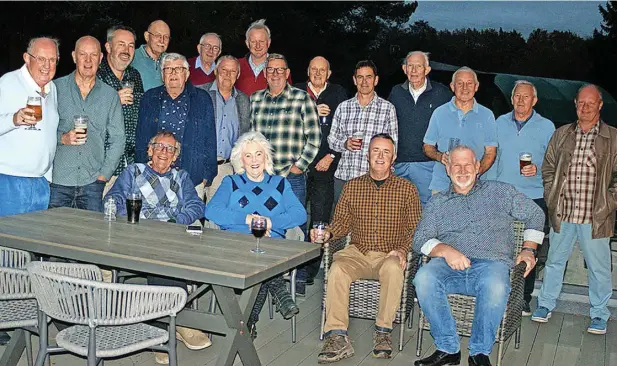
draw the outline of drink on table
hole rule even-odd
[[[520,154],[519,164],[520,166],[520,173],[523,174],[522,171],[523,168],[527,166],[532,164],[532,154],[530,153],[524,152]]]
[[[42,119],[42,98],[39,96],[31,96],[27,98],[27,103],[26,107],[30,109],[34,110],[34,113],[32,114],[37,122],[40,122]],[[39,128],[35,127],[35,125],[31,125],[26,128],[28,130],[40,130]]]
[[[265,235],[266,231],[265,227],[252,227],[252,234],[257,238],[261,238]]]
[[[267,229],[267,225],[265,217],[256,216],[251,221],[251,230],[252,234],[256,237],[256,247],[250,250],[251,252],[258,254],[266,253],[263,249],[259,248],[260,240],[265,234]]]
[[[74,119],[74,128],[77,135],[78,141],[79,139],[78,144],[82,145],[86,142],[87,136],[87,130],[89,119],[87,115],[75,115],[73,121]]]
[[[142,199],[140,194],[135,194],[135,193],[128,196],[126,202],[127,219],[128,223],[135,224],[139,223],[139,219],[142,206]]]

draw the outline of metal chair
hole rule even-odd
[[[523,299],[524,285],[525,281],[524,276],[527,264],[523,262],[518,265],[513,267],[510,272],[511,286],[511,291],[507,303],[506,309],[496,335],[496,340],[499,344],[497,359],[497,366],[501,365],[502,357],[505,341],[515,333],[515,349],[518,349],[520,345],[520,339]],[[456,322],[457,333],[461,336],[471,337],[472,325],[474,315],[476,298],[473,296],[454,294],[448,294],[448,301],[451,308],[452,314]],[[519,221],[515,221],[512,226],[514,233],[514,259],[518,256],[523,245],[524,224]],[[423,330],[430,330],[430,325],[424,315],[422,308],[419,307],[419,327],[417,335],[417,345],[416,356],[420,358],[421,352]],[[428,262],[428,257],[423,256],[423,263]]]
[[[353,282],[350,286],[349,305],[349,316],[358,318],[369,319],[374,319],[377,317],[380,291],[380,283],[378,280],[366,279],[361,279]],[[398,350],[403,351],[403,338],[406,320],[413,315],[414,307],[414,301],[416,294],[412,281],[418,269],[418,256],[411,251],[407,254],[407,265],[404,274],[404,285],[402,290],[400,306],[397,310],[396,317],[394,322],[400,325]],[[333,259],[333,255],[338,251],[349,245],[350,236],[342,238],[324,244],[323,265],[324,263],[324,286],[322,304],[322,314],[320,336],[321,341],[324,337],[324,328],[326,320],[326,310],[325,306],[328,281],[328,272],[331,266]]]
[[[169,353],[171,366],[177,365],[175,327],[175,316],[185,306],[187,295],[183,289],[172,287],[132,285],[100,282],[100,271],[96,266],[67,263],[31,262],[27,267],[35,294],[41,310],[47,316],[76,325],[66,328],[57,334],[56,341],[59,346],[70,352],[87,357],[87,366],[103,365],[103,358],[116,357],[148,348]],[[171,318],[167,331],[142,323],[167,316]],[[46,356],[46,349],[40,349],[35,365],[42,366]],[[89,273],[94,274],[95,280],[83,278]],[[82,278],[77,278],[71,275],[78,275]]]

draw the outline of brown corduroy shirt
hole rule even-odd
[[[370,251],[377,251],[387,253],[393,250],[401,250],[406,253],[410,250],[412,240],[417,224],[421,217],[421,205],[416,187],[406,179],[390,175],[379,188],[368,173],[349,181],[345,184],[329,230],[335,240],[351,233],[350,245],[354,245],[364,254]]]

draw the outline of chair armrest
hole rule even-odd
[[[10,300],[27,299],[36,298],[31,288],[29,275],[26,269],[0,267],[0,300]]]
[[[27,264],[31,261],[31,255],[29,252],[11,248],[5,247],[0,246],[0,267],[21,268],[25,268]]]

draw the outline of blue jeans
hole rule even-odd
[[[472,328],[472,333],[469,343],[469,355],[483,354],[489,355],[495,342],[497,330],[504,314],[510,290],[509,266],[501,261],[482,259],[471,259],[471,267],[462,271],[451,269],[443,258],[436,257],[420,268],[414,279],[418,300],[421,307],[431,326],[431,334],[438,350],[452,354],[460,351],[459,337],[456,330],[456,325],[447,298],[447,294],[459,294],[476,296],[476,304]]]
[[[419,193],[420,201],[424,207],[431,197],[432,193],[429,187],[432,177],[434,165],[435,162],[431,161],[427,162],[411,162],[395,163],[395,174],[398,176],[406,179],[415,185]]]
[[[306,173],[302,172],[304,173],[296,175],[298,174],[288,173],[287,179],[291,186],[292,190],[303,206],[306,208]],[[303,292],[305,283],[307,278],[307,271],[304,265],[298,268],[297,273],[296,280],[298,284],[297,289]],[[306,222],[299,226],[305,236],[305,240],[308,238],[307,233],[307,226]]]
[[[50,189],[49,184],[45,177],[23,177],[0,174],[0,216],[5,216],[47,209],[50,195]]]
[[[577,237],[588,268],[590,312],[590,318],[598,317],[607,321],[610,315],[607,305],[612,293],[611,268],[611,255],[609,245],[610,238],[592,239],[591,224],[576,224],[562,221],[560,225],[560,232],[556,233],[552,228],[550,232],[550,246],[546,263],[543,282],[538,299],[538,305],[551,310],[555,308],[557,298],[561,291],[565,266],[571,254],[575,240]]]
[[[98,180],[84,186],[65,186],[52,183],[50,184],[51,192],[49,204],[49,208],[60,207],[68,207],[100,212],[103,212],[103,205],[102,201],[103,192],[106,182]]]

